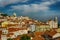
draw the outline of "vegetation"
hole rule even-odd
[[[14,40],[10,38],[9,38],[6,40]]]
[[[1,21],[0,24],[1,26]]]
[[[3,16],[9,16],[6,14],[0,14]]]
[[[58,28],[60,28],[60,24],[58,24]]]
[[[31,40],[30,37],[31,36],[23,35],[22,35],[20,40]]]

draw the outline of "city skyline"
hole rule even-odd
[[[28,16],[32,18],[40,20],[44,20],[48,19],[53,18],[56,16],[58,17],[58,20],[60,20],[59,17],[60,19],[60,3],[59,5],[60,1],[60,0],[0,0],[0,12],[10,14],[8,15],[12,15],[15,11],[18,17],[19,15],[22,16]]]

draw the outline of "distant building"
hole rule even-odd
[[[7,27],[8,23],[8,21],[4,21],[6,22],[2,22],[2,27]]]
[[[31,32],[34,32],[35,30],[35,25],[33,24],[31,24],[30,27],[29,27]]]
[[[42,25],[37,25],[36,27],[36,31],[43,31],[50,30],[50,28],[49,24],[40,24]]]
[[[6,27],[0,27],[0,29],[2,32],[2,34],[8,34],[8,31]]]
[[[60,38],[60,33],[57,33],[54,35],[53,36],[52,38]]]
[[[16,13],[14,11],[13,16],[16,17]]]
[[[7,40],[7,36],[5,35],[1,35],[1,40]]]
[[[50,28],[58,28],[58,21],[56,16],[54,20],[49,20],[48,23],[50,26]]]
[[[59,33],[60,33],[60,29],[59,27],[56,31]]]
[[[4,30],[2,30],[3,35],[4,34],[8,34],[8,30],[6,29]]]

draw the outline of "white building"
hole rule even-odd
[[[8,34],[8,30],[5,28],[0,28],[0,29],[2,32],[2,34]]]
[[[28,32],[28,30],[21,30],[14,32],[15,37],[17,37],[19,35],[27,34]]]
[[[8,30],[2,30],[3,35],[4,34],[8,34]]]
[[[36,25],[32,24],[30,26],[30,31],[33,32],[35,31],[35,26]]]
[[[48,23],[50,26],[50,28],[58,28],[58,21],[56,16],[54,20],[49,20]]]
[[[52,38],[56,38],[60,37],[60,33],[56,33],[55,36],[54,34]]]
[[[7,36],[5,35],[1,35],[1,40],[7,40]]]
[[[50,26],[47,24],[43,24],[45,25],[40,25],[40,31],[43,31],[50,30]]]
[[[43,31],[50,30],[50,28],[49,24],[40,24],[42,25],[37,25],[36,27],[36,31]]]

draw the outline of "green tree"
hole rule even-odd
[[[9,16],[6,14],[0,14],[3,16]]]
[[[1,21],[0,24],[1,26]]]
[[[20,40],[31,40],[30,37],[31,36],[23,35],[22,35]]]
[[[6,40],[14,40],[10,38],[9,38]]]

